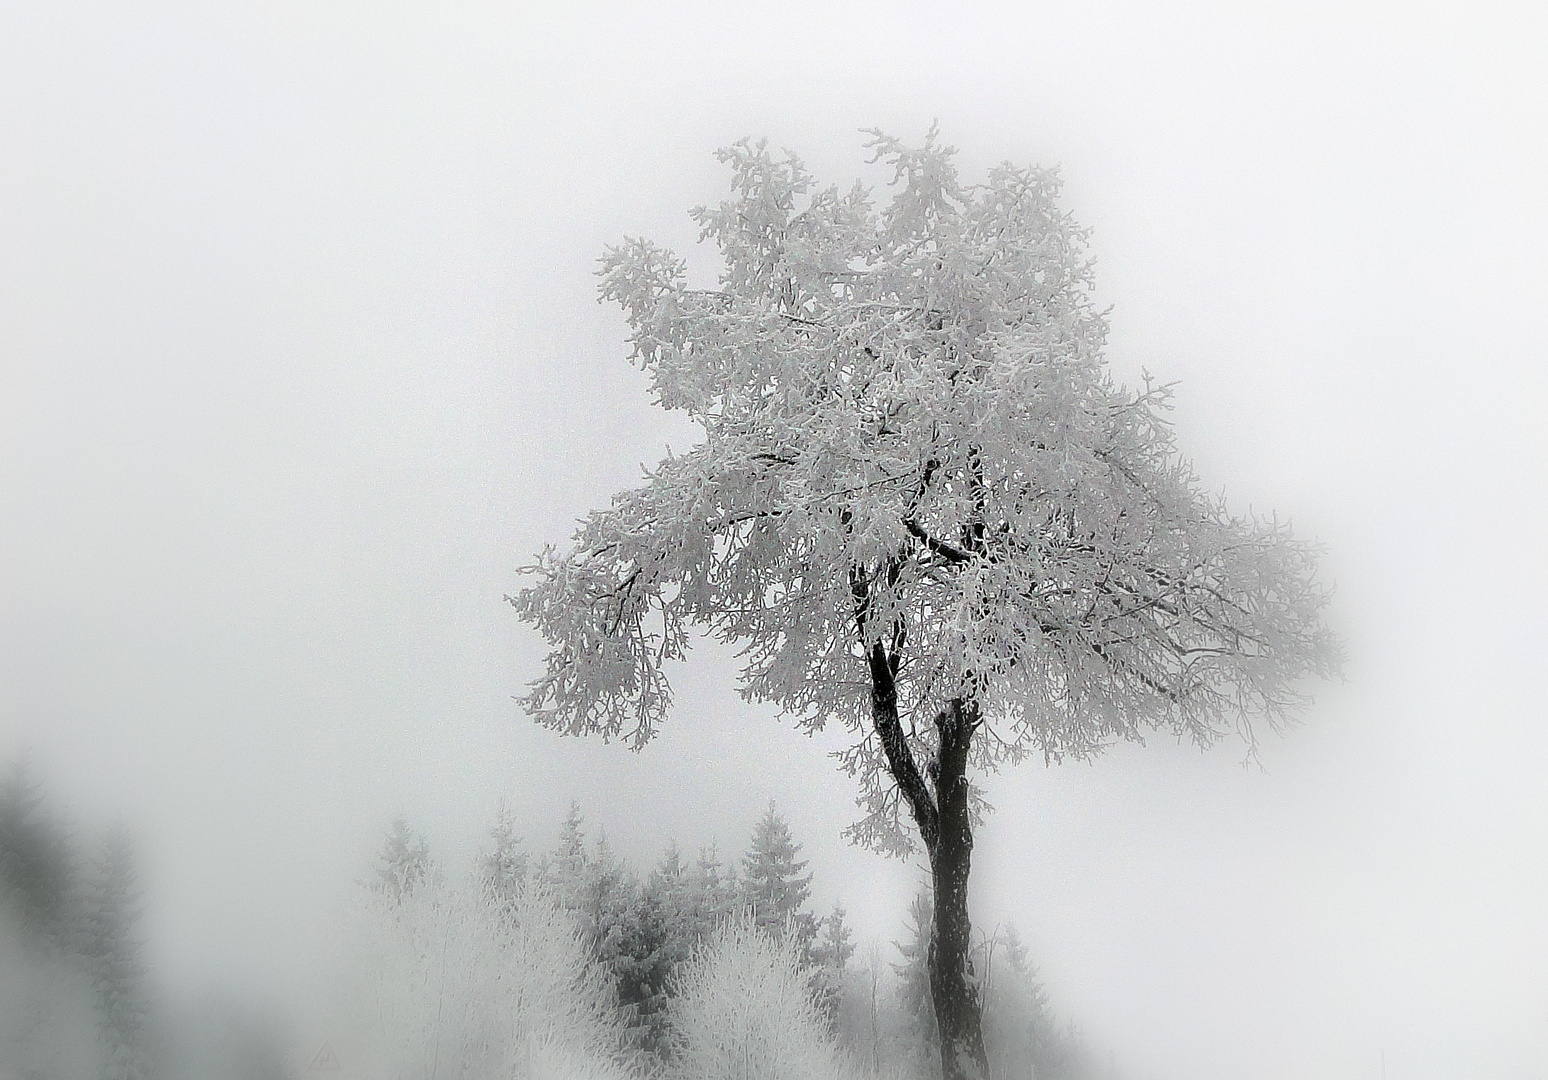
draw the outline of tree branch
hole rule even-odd
[[[1154,677],[1132,664],[1112,656],[1102,643],[1091,642],[1089,648],[1112,667],[1126,671],[1132,675],[1148,688],[1174,704],[1181,704],[1185,693],[1167,686]]]
[[[905,518],[903,522],[908,532],[922,543],[928,550],[954,563],[960,563],[970,561],[972,557],[969,553],[948,543],[929,535],[913,518]]]
[[[882,641],[876,641],[865,650],[871,679],[871,697],[873,725],[883,749],[889,771],[910,808],[927,850],[934,851],[939,833],[938,810],[907,742],[898,714],[896,683],[896,658],[890,656]],[[850,573],[851,592],[854,599],[857,628],[863,648],[867,634],[867,622],[870,610],[869,580],[863,568],[852,567]]]
[[[934,851],[938,840],[939,828],[937,807],[908,745],[898,716],[895,685],[890,661],[882,644],[878,642],[869,650],[868,659],[872,680],[872,706],[873,722],[886,757],[889,770],[910,807],[927,850]]]

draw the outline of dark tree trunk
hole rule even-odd
[[[967,767],[969,746],[980,720],[976,702],[954,699],[938,715],[939,755],[928,769],[935,791],[920,772],[900,725],[895,688],[896,656],[879,643],[870,649],[873,721],[890,771],[911,811],[929,855],[932,872],[934,911],[928,959],[932,1001],[940,1037],[943,1080],[988,1080],[987,1057],[982,1035],[980,1002],[970,957],[971,924],[967,904],[972,844]],[[864,595],[857,587],[857,600],[863,603]]]
[[[940,754],[934,768],[937,810],[937,842],[929,851],[934,891],[934,918],[929,954],[929,970],[933,1003],[940,1036],[943,1080],[988,1080],[987,1057],[981,1029],[981,1005],[971,959],[971,925],[968,907],[968,889],[973,841],[969,811],[969,788],[966,771],[969,744],[978,719],[975,705],[954,699],[937,721],[940,732]]]

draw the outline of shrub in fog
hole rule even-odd
[[[352,915],[348,985],[340,1045],[375,1074],[400,1077],[455,1077],[461,1080],[589,1080],[623,1075],[615,1063],[621,1030],[607,977],[591,960],[575,922],[539,888],[524,886],[503,895],[476,882],[454,887],[431,876],[398,897],[381,890],[364,895]]]
[[[670,1008],[675,1038],[674,1073],[681,1080],[825,1080],[852,1075],[850,1064],[827,1035],[827,1021],[813,1000],[810,973],[801,963],[801,942],[793,935],[773,935],[758,929],[750,912],[726,920],[677,972],[677,993]]]

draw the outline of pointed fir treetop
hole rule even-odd
[[[674,839],[668,844],[657,864],[648,877],[645,887],[647,897],[655,904],[668,935],[674,943],[691,942],[695,903],[692,874],[682,859],[680,850]]]
[[[856,949],[851,930],[847,923],[847,913],[841,904],[836,902],[831,914],[821,921],[820,935],[812,948],[812,960],[816,964],[842,972]]]
[[[510,899],[525,880],[527,868],[527,856],[514,829],[513,817],[503,800],[497,809],[495,822],[490,831],[491,849],[482,857],[480,866],[483,885],[502,897]]]
[[[1029,961],[1029,949],[1021,940],[1020,935],[1014,923],[1007,923],[1004,929],[1001,944],[1007,964],[1011,970],[1019,974],[1035,976],[1035,972]]]
[[[739,886],[733,867],[728,868],[723,864],[715,844],[702,846],[694,863],[687,873],[694,925],[694,936],[696,940],[711,931],[719,922],[733,913],[738,905]]]
[[[591,857],[587,851],[583,816],[579,803],[573,800],[561,825],[554,848],[540,858],[537,869],[539,879],[553,890],[560,902],[567,907],[578,907],[587,881],[591,873]]]
[[[665,882],[676,883],[682,880],[687,873],[687,868],[682,859],[681,852],[677,843],[674,839],[669,841],[656,867],[653,871],[653,876]]]
[[[767,810],[755,826],[749,847],[743,859],[741,889],[744,900],[753,909],[755,922],[762,929],[781,932],[791,922],[801,923],[796,932],[809,941],[811,917],[804,909],[810,894],[811,873],[802,873],[808,863],[797,859],[801,847],[792,840],[787,823],[771,800]]]
[[[700,847],[695,863],[690,872],[696,880],[708,887],[718,888],[735,886],[735,867],[729,868],[723,863],[716,844],[712,842]]]
[[[375,888],[392,900],[400,901],[414,891],[427,877],[431,868],[427,841],[412,830],[405,819],[400,817],[393,821],[377,861]]]

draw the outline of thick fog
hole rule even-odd
[[[647,871],[669,839],[735,856],[772,798],[811,862],[815,911],[842,899],[860,942],[897,940],[922,870],[844,844],[855,792],[826,755],[842,737],[808,739],[736,695],[736,657],[705,643],[677,677],[673,720],[643,752],[540,730],[512,700],[541,669],[543,644],[503,601],[522,566],[696,430],[655,407],[592,274],[605,245],[640,234],[675,248],[708,281],[716,271],[686,211],[726,195],[715,148],[758,135],[801,154],[823,183],[888,179],[865,164],[863,127],[918,140],[935,119],[971,179],[1002,159],[1062,167],[1064,207],[1090,229],[1117,376],[1175,381],[1177,435],[1206,486],[1321,543],[1348,672],[1247,768],[1240,742],[1203,752],[1161,736],[1086,764],[1026,764],[983,781],[994,808],[977,840],[974,913],[981,927],[1014,920],[1059,1015],[1076,1019],[1125,1078],[1529,1078],[1548,1070],[1548,738],[1541,687],[1548,609],[1548,377],[1548,23],[1537,4],[1054,5],[71,3],[12,5],[0,41],[0,760],[27,752],[42,791],[84,837],[119,817],[137,841],[148,968],[167,1000],[228,996],[291,1005],[396,816],[409,820],[448,866],[471,862],[503,800],[533,853],[551,849],[572,799],[616,851]]]

